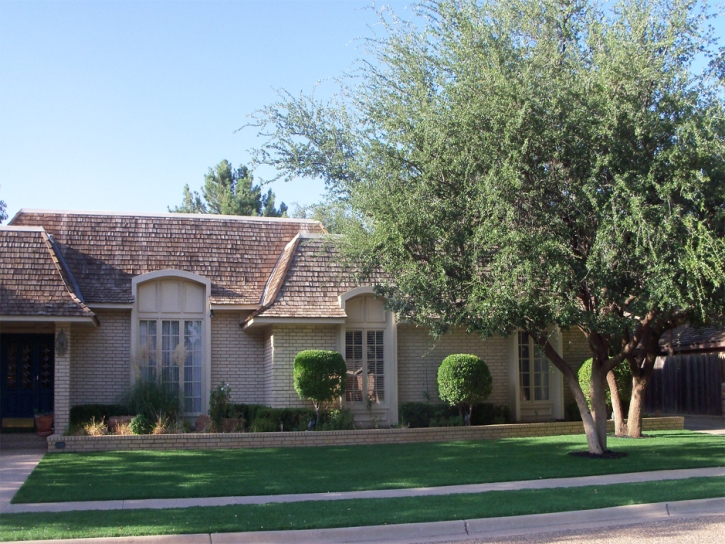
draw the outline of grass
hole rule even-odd
[[[310,529],[471,519],[593,509],[635,504],[720,497],[725,496],[725,476],[670,481],[552,489],[490,492],[481,494],[418,497],[410,498],[323,501],[259,505],[156,510],[120,510],[114,511],[0,515],[0,540],[48,539],[176,534]]]
[[[13,499],[13,503],[257,495],[422,487],[634,472],[667,469],[725,466],[725,438],[684,431],[653,432],[653,437],[639,440],[610,438],[609,445],[612,449],[629,453],[626,458],[611,460],[588,459],[569,456],[567,452],[587,450],[584,435],[420,444],[399,444],[343,447],[190,451],[144,451],[46,455]]]

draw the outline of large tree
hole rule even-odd
[[[722,97],[722,56],[697,74],[694,63],[714,50],[700,2],[685,0],[629,1],[600,5],[584,1],[525,0],[425,2],[419,12],[426,23],[417,25],[382,16],[385,34],[370,42],[369,55],[338,97],[327,103],[288,94],[256,114],[259,128],[270,137],[257,153],[257,161],[278,167],[281,177],[318,176],[326,180],[332,194],[348,203],[358,221],[346,222],[342,250],[361,268],[363,276],[380,267],[395,281],[378,287],[403,319],[427,325],[437,334],[457,325],[487,336],[527,330],[545,350],[552,364],[562,372],[581,412],[590,452],[606,451],[606,375],[619,364],[631,365],[634,387],[629,416],[630,434],[639,435],[643,394],[654,363],[662,333],[686,321],[699,324],[717,321],[725,312],[725,119]],[[586,334],[593,358],[590,386],[591,411],[571,366],[550,344],[552,329],[578,327]]]
[[[182,205],[173,208],[169,207],[169,211],[180,213],[191,213],[280,217],[286,215],[287,206],[281,202],[279,209],[275,208],[275,196],[271,189],[264,194],[260,185],[255,185],[251,174],[245,165],[235,169],[227,160],[223,160],[213,168],[208,169],[201,191],[201,195],[195,191],[191,191],[188,184],[184,186]]]

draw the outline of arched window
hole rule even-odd
[[[137,378],[172,384],[179,387],[183,402],[183,408],[187,415],[201,414],[205,407],[205,381],[206,351],[207,299],[206,286],[196,281],[170,275],[138,282],[136,286],[136,341],[134,362]]]

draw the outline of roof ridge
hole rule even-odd
[[[310,219],[283,217],[251,216],[246,216],[211,214],[179,213],[169,212],[125,212],[103,211],[59,210],[37,209],[27,209],[23,208],[18,211],[10,222],[11,224],[20,214],[41,214],[64,215],[81,215],[116,217],[164,217],[186,219],[226,220],[243,221],[255,221],[285,223],[316,224],[322,226],[321,222],[316,220]]]

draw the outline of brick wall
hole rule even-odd
[[[434,342],[426,328],[400,324],[398,328],[398,402],[425,401],[427,392],[431,400],[438,400],[437,391],[437,371],[443,359],[448,355],[456,353],[467,353],[479,356],[486,362],[493,378],[493,391],[487,402],[502,405],[509,405],[509,360],[510,340],[499,337],[492,337],[485,340],[474,334],[468,334],[462,329],[456,329]]]
[[[74,324],[72,328],[71,393],[70,398],[71,406],[90,403],[110,403],[118,401],[130,384],[131,369],[130,362],[130,310],[99,310],[94,310],[100,322],[100,327]]]
[[[582,422],[557,422],[463,427],[444,427],[432,428],[302,432],[209,434],[152,435],[130,436],[67,436],[53,435],[48,438],[48,452],[80,452],[126,450],[217,449],[292,447],[340,446],[397,443],[443,442],[458,440],[476,440],[578,434],[583,434]],[[664,417],[643,419],[643,431],[666,430],[682,430],[684,422],[684,417]],[[613,433],[613,422],[609,421],[609,431]]]
[[[588,342],[584,334],[577,326],[568,330],[562,332],[562,336],[563,358],[569,365],[576,372],[584,361],[592,357]],[[564,383],[564,407],[575,400],[569,386]]]
[[[240,312],[228,312],[216,311],[211,323],[211,388],[215,387],[222,382],[228,383],[231,387],[231,395],[234,402],[240,402],[248,404],[265,404],[265,382],[264,343],[261,337],[248,334],[241,330],[240,323],[243,316]]]
[[[299,351],[310,349],[338,350],[338,326],[322,325],[275,325],[265,340],[265,381],[267,405],[274,407],[310,407],[309,401],[300,399],[293,386],[293,361]]]

